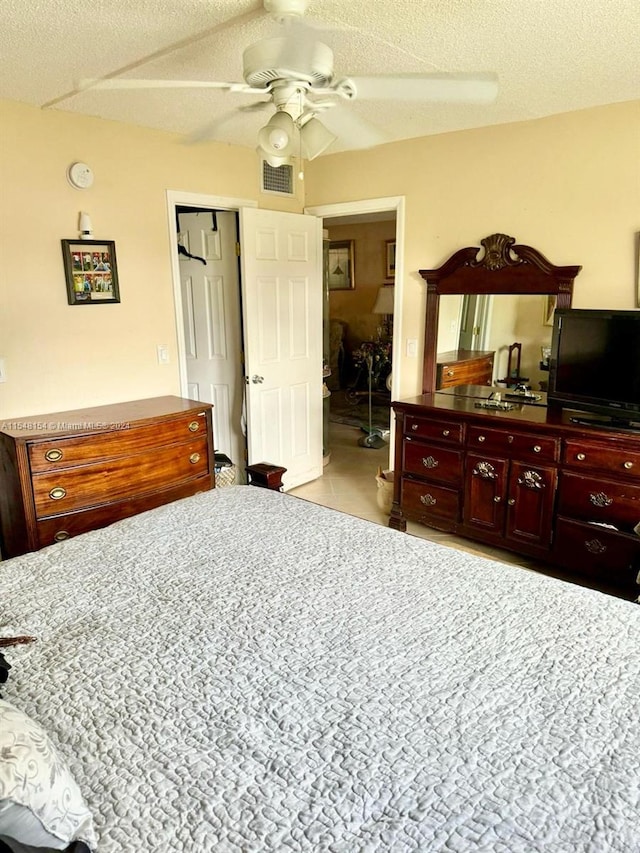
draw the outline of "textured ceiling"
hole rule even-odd
[[[418,72],[496,72],[499,80],[499,96],[490,105],[446,104],[384,100],[354,100],[340,109],[376,128],[387,141],[527,119],[640,98],[640,1],[632,0],[386,0],[310,0],[307,21],[324,25],[316,34],[333,49],[337,76]],[[264,10],[261,0],[124,0],[25,0],[3,3],[0,12],[0,97],[174,132],[189,137],[215,127],[210,138],[255,148],[257,132],[272,111],[241,111],[238,107],[256,103],[256,96],[217,90],[89,90],[72,95],[80,80],[117,74],[121,77],[242,81],[242,50],[253,42],[279,33],[279,27]],[[352,140],[338,139],[326,153],[356,147]]]

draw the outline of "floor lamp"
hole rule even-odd
[[[383,315],[382,325],[378,331],[378,339],[391,338],[391,326],[394,303],[394,286],[381,286],[378,291],[372,313]],[[372,390],[373,358],[372,354],[367,354],[366,361],[368,376],[368,430],[366,435],[359,440],[358,444],[363,447],[374,449],[378,449],[386,444],[379,428],[374,429],[372,422]]]

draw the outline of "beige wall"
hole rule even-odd
[[[302,198],[293,199],[259,194],[259,163],[254,150],[218,144],[184,146],[177,136],[53,110],[45,111],[10,102],[0,102],[0,357],[6,361],[7,381],[0,384],[0,419],[179,392],[166,189],[254,200],[262,207],[300,211]],[[59,240],[77,237],[79,210],[89,211],[96,239],[115,239],[122,303],[97,306],[68,306]],[[77,159],[90,165],[96,177],[92,189],[81,191],[72,188],[66,178],[67,167]],[[159,343],[169,346],[170,365],[158,366],[156,348]]]
[[[493,232],[503,232],[542,251],[554,264],[582,264],[575,288],[574,307],[635,308],[634,261],[634,233],[640,230],[640,101],[613,105],[526,122],[417,139],[361,152],[350,152],[317,159],[306,175],[306,204],[314,205],[400,195],[405,195],[404,298],[402,317],[403,351],[405,338],[422,338],[425,286],[417,270],[439,266],[455,249],[472,245]],[[420,390],[420,359],[402,358],[400,396],[411,396]]]
[[[262,208],[301,210],[303,186],[294,200],[258,194],[258,162],[254,150],[218,144],[185,147],[172,135],[52,110],[44,111],[11,102],[0,102],[0,358],[5,358],[8,381],[0,384],[0,418],[172,393],[179,391],[165,191],[169,189],[256,200]],[[534,121],[413,140],[372,150],[320,157],[305,168],[304,203],[314,205],[385,196],[405,195],[405,301],[402,314],[403,338],[422,338],[424,286],[416,270],[439,265],[454,250],[499,230],[539,248],[555,263],[584,265],[576,283],[575,306],[634,308],[633,234],[640,230],[640,104],[626,103]],[[116,240],[122,302],[118,305],[74,307],[67,305],[59,239],[76,236],[79,210],[90,212],[96,238]],[[75,190],[66,182],[66,169],[75,159],[87,162],[95,172],[95,185],[88,191]],[[419,391],[420,360],[403,358],[402,396]],[[156,344],[168,344],[172,364],[157,365]]]

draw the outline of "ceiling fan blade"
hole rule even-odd
[[[494,101],[498,93],[498,84],[497,75],[490,73],[468,74],[457,73],[447,74],[438,73],[430,74],[406,73],[408,74],[360,76],[348,77],[355,83],[358,98],[367,99],[383,99],[401,101],[424,101],[454,103],[488,103]]]
[[[217,117],[212,121],[198,128],[184,138],[181,143],[191,145],[214,140],[218,130],[235,118],[236,111],[234,110]]]
[[[384,132],[356,116],[350,104],[337,104],[318,115],[322,124],[349,148],[358,149],[364,149],[376,146],[390,141]]]
[[[106,79],[84,79],[79,82],[79,87],[81,91],[89,89],[111,90],[136,89],[148,89],[159,88],[163,89],[174,88],[205,88],[224,89],[234,92],[260,94],[262,90],[253,88],[244,83],[230,82],[183,80],[148,79],[132,78],[108,78]]]
[[[184,144],[190,145],[215,140],[218,131],[227,124],[237,118],[238,112],[258,112],[273,106],[271,100],[260,101],[238,107],[217,117],[210,122],[198,128],[182,140]]]
[[[200,41],[221,33],[234,26],[243,26],[264,15],[264,8],[254,8],[245,13],[218,23],[209,28],[170,44],[113,71],[101,79],[113,79],[125,73],[130,72],[150,62],[155,61]],[[52,107],[79,94],[82,89],[75,88],[41,105],[43,109]]]

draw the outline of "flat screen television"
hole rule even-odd
[[[640,311],[572,309],[557,309],[555,313],[549,367],[548,404],[553,407],[561,407],[597,415],[605,418],[582,417],[576,416],[571,418],[574,422],[640,430]]]

